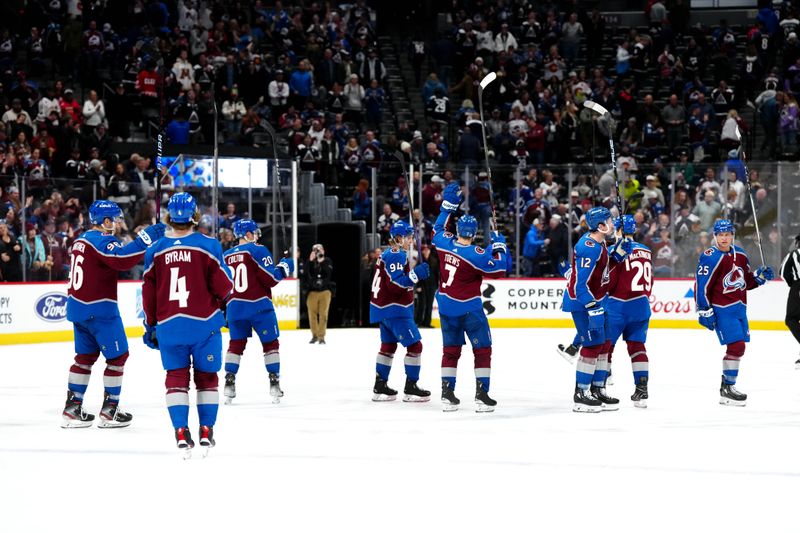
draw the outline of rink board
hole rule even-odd
[[[0,344],[12,344],[68,341],[72,339],[72,326],[66,319],[66,285],[62,283],[37,283],[19,284],[9,283],[0,285]],[[489,280],[481,286],[483,306],[492,327],[572,328],[573,324],[568,314],[560,310],[565,286],[564,279],[515,279]],[[651,328],[699,329],[694,308],[694,281],[690,279],[658,279],[654,284],[650,302],[652,314]],[[788,288],[783,281],[775,281],[748,293],[748,314],[752,330],[785,330],[784,317]],[[141,282],[119,282],[118,299],[122,318],[128,335],[133,337],[142,335]],[[273,299],[281,330],[297,329],[299,312],[298,280],[286,280],[273,288]],[[438,326],[438,310],[434,304],[433,323]]]
[[[66,283],[8,283],[0,285],[0,345],[42,342],[58,342],[69,341],[73,339],[72,325],[66,319]],[[143,335],[143,316],[141,296],[141,281],[119,282],[118,289],[118,299],[120,312],[128,337],[134,337]],[[273,288],[272,292],[280,329],[284,330],[297,329],[299,308],[298,281],[293,278],[282,282]]]

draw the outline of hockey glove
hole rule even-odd
[[[294,269],[294,261],[290,258],[284,258],[279,261],[276,266],[281,270],[283,274],[283,278],[286,278],[290,277]]]
[[[566,260],[560,260],[557,265],[560,275],[566,277],[566,276],[571,269],[571,264]]]
[[[443,192],[443,200],[441,206],[441,211],[451,212],[455,212],[458,208],[462,200],[462,193],[460,185],[457,183],[452,183],[446,187]]]
[[[492,232],[491,246],[492,248],[492,253],[508,253],[507,247],[507,243],[506,239],[503,235],[496,231]]]
[[[430,266],[426,263],[422,263],[415,267],[409,274],[409,278],[415,283],[427,279],[430,275]]]
[[[590,330],[597,330],[603,332],[605,325],[605,311],[601,304],[595,301],[589,304],[586,308],[588,313],[589,327]]]
[[[158,223],[142,230],[138,233],[138,237],[146,247],[148,247],[165,235],[166,225],[162,223]]]
[[[143,336],[143,341],[145,345],[152,349],[157,350],[158,348],[158,341],[156,333],[156,327],[145,324],[145,332]]]
[[[611,255],[612,259],[618,263],[623,262],[625,258],[633,249],[633,243],[629,240],[622,240],[612,247],[610,256]]]
[[[759,286],[765,284],[766,282],[774,279],[774,273],[773,269],[769,266],[764,266],[757,268],[754,274],[755,275],[755,279]]]
[[[699,323],[704,327],[712,331],[716,330],[716,320],[713,308],[708,309],[698,309]]]

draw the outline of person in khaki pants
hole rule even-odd
[[[308,291],[307,300],[307,306],[312,337],[310,344],[318,343],[325,344],[325,337],[330,303],[335,285],[332,281],[332,274],[333,268],[331,260],[326,257],[324,247],[320,244],[314,244],[305,273],[305,279]]]

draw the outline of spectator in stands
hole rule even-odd
[[[537,277],[541,276],[540,261],[542,258],[542,248],[548,245],[550,241],[545,237],[545,233],[543,229],[543,224],[539,218],[535,218],[532,222],[530,229],[526,232],[522,254],[522,272],[524,277]]]
[[[43,281],[47,280],[47,272],[46,268],[47,258],[45,254],[43,243],[38,233],[37,227],[33,224],[28,222],[25,227],[25,238],[21,239],[22,245],[23,264],[26,270],[26,280]]]
[[[392,191],[391,198],[391,206],[393,213],[397,214],[400,218],[407,218],[409,209],[408,186],[405,177],[397,177],[396,185]]]
[[[666,126],[667,139],[667,143],[671,150],[681,144],[683,135],[685,131],[686,116],[686,112],[684,108],[680,103],[676,94],[672,94],[667,105],[662,109],[661,114]]]
[[[432,221],[438,216],[442,200],[442,192],[444,185],[444,179],[435,174],[431,178],[430,182],[424,186],[422,193],[422,212],[425,219]]]
[[[561,44],[563,56],[569,66],[574,65],[579,50],[580,40],[584,33],[583,25],[579,22],[577,13],[573,12],[569,16],[568,20],[562,24],[562,33]]]
[[[370,83],[370,87],[364,92],[364,98],[366,113],[366,120],[368,127],[379,130],[383,117],[383,110],[386,98],[386,94],[383,88],[379,84],[378,79],[373,78]]]
[[[175,115],[166,128],[166,134],[169,142],[176,145],[185,145],[189,144],[190,126],[182,112],[180,112]]]
[[[344,88],[343,92],[346,98],[345,111],[345,120],[360,125],[363,119],[363,103],[365,96],[365,90],[359,83],[359,77],[356,73],[350,75],[349,82]]]
[[[800,113],[798,109],[797,101],[793,95],[784,93],[779,93],[778,101],[783,101],[779,106],[779,129],[781,136],[782,153],[794,153],[796,150],[798,129],[800,129]]]
[[[387,202],[383,207],[383,211],[377,221],[377,229],[381,237],[381,241],[382,245],[387,245],[389,241],[389,231],[392,225],[400,218],[398,214],[392,212],[392,206]]]
[[[237,137],[241,129],[243,118],[247,112],[244,102],[240,100],[238,87],[235,86],[231,88],[229,98],[223,102],[221,113],[225,123],[229,142]]]
[[[703,201],[698,203],[695,207],[692,213],[700,218],[700,226],[703,231],[708,231],[713,227],[714,221],[718,218],[721,213],[721,207],[720,203],[716,201],[716,194],[711,190],[706,190],[703,196]]]
[[[353,195],[353,211],[352,216],[354,220],[369,220],[371,215],[371,198],[369,194],[369,182],[365,179],[361,179],[356,188]]]
[[[22,247],[20,243],[11,232],[8,224],[6,220],[0,219],[0,274],[2,281],[11,282],[17,282],[22,281],[22,261],[21,257],[22,251]]]
[[[289,83],[290,91],[290,95],[293,105],[299,109],[305,106],[306,101],[310,98],[314,82],[312,73],[309,69],[309,65],[307,60],[301,60],[298,65],[298,68],[292,72]]]
[[[8,125],[18,123],[19,117],[23,117],[22,122],[25,126],[33,128],[33,123],[30,116],[27,111],[24,110],[22,106],[22,101],[18,98],[12,99],[11,108],[4,112],[2,116],[2,122]]]

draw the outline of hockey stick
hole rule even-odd
[[[622,216],[623,212],[622,207],[622,193],[619,182],[614,141],[612,131],[609,123],[609,144],[612,167],[615,180],[616,196],[617,194],[616,203],[619,216]],[[590,100],[584,101],[584,106],[593,112],[598,114],[602,118],[610,119],[611,116],[608,110],[601,105]],[[594,123],[592,127],[594,131]]]
[[[751,205],[756,233],[756,242],[759,250],[762,267],[765,266],[765,262],[762,243],[756,208],[753,195],[752,188],[745,150],[744,149],[744,140],[737,124],[735,131],[736,136],[740,143],[739,152],[739,157],[743,164],[745,172],[747,190]]]
[[[413,216],[414,211],[413,196],[410,190],[410,185],[411,185],[405,163],[404,157],[400,151],[396,151],[391,154],[398,162],[400,164],[401,170],[406,181],[406,192],[409,203],[409,223],[414,231],[415,243],[418,254],[418,261],[423,263],[421,251],[421,244],[419,236],[419,230]]]
[[[281,220],[280,228],[281,226],[282,244],[286,245],[287,240],[286,233],[285,216],[283,204],[282,189],[280,174],[280,166],[277,154],[277,138],[275,130],[268,121],[263,121],[264,126],[272,141],[274,166],[275,179],[273,182],[273,186],[275,186],[277,182],[278,202],[278,207]],[[283,249],[283,257],[289,257],[290,254],[288,249]],[[273,243],[273,248],[275,247],[275,243]]]
[[[155,185],[156,191],[156,211],[155,215],[157,223],[160,223],[161,212],[162,182],[164,177],[163,162],[163,149],[165,129],[165,89],[164,85],[165,73],[165,63],[162,57],[162,63],[160,77],[159,104],[159,130],[157,136],[156,171],[156,181]]]
[[[481,122],[481,131],[483,143],[485,164],[488,177],[490,200],[490,204],[492,213],[491,226],[493,231],[496,231],[497,226],[494,200],[492,182],[492,175],[488,157],[488,146],[486,138],[484,117],[483,104],[483,92],[487,86],[493,82],[497,77],[496,72],[489,72],[480,82],[478,92],[480,120]]]

